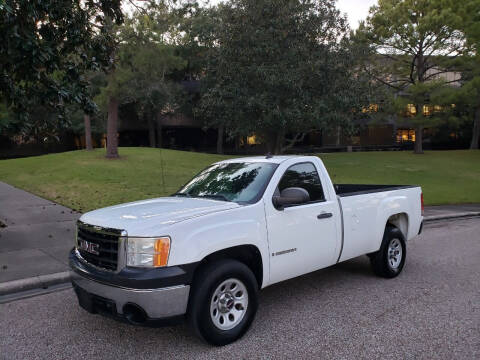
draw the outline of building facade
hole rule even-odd
[[[416,140],[414,126],[408,121],[412,115],[416,115],[417,109],[412,104],[408,104],[403,116],[389,116],[369,122],[367,113],[381,112],[381,105],[373,104],[364,110],[366,117],[357,121],[356,132],[352,135],[344,134],[340,128],[328,129],[319,129],[310,133],[290,151],[296,152],[303,151],[381,150],[400,150],[413,148]],[[132,113],[125,112],[126,116],[120,116],[119,137],[120,146],[149,146],[153,130],[156,145],[166,148],[215,152],[219,132],[215,129],[206,127],[202,119],[179,112],[158,115],[153,128],[135,117]],[[425,149],[451,149],[468,147],[469,135],[469,129],[456,126],[447,126],[439,126],[424,129],[423,143]],[[245,152],[262,153],[266,151],[265,146],[253,135],[243,139],[229,139],[224,135],[222,140],[226,152]],[[461,73],[452,71],[435,76],[447,81],[455,87],[460,87]],[[423,106],[422,115],[426,117],[434,116],[436,112],[443,111],[440,107],[433,104]],[[199,90],[199,86],[191,81],[183,85],[188,93],[195,95]],[[427,75],[438,73],[438,69],[432,68]]]

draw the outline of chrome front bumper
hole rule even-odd
[[[150,319],[159,319],[172,317],[185,314],[187,309],[190,285],[181,285],[156,289],[133,289],[114,286],[95,281],[82,276],[71,270],[71,280],[74,286],[79,288],[87,293],[113,302],[118,315],[123,315],[123,309],[126,304],[134,304],[142,308]],[[77,293],[81,302],[80,296],[77,291]]]

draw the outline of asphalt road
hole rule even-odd
[[[264,289],[261,293],[260,309],[250,331],[239,342],[220,348],[213,348],[199,341],[185,325],[156,329],[135,327],[87,313],[78,307],[72,289],[0,305],[0,359],[150,359],[187,358],[203,359],[220,358],[341,358],[350,359],[367,358],[400,359],[480,359],[480,218],[429,224],[421,236],[408,243],[408,256],[405,270],[397,279],[388,280],[377,278],[372,274],[367,257],[363,257]]]

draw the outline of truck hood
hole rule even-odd
[[[164,235],[164,228],[182,221],[201,216],[235,208],[241,206],[236,203],[202,198],[167,197],[139,201],[117,205],[96,210],[86,213],[80,217],[80,221],[93,225],[111,228],[126,230],[129,236],[155,236]]]

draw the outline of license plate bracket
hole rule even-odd
[[[98,313],[102,313],[112,315],[117,315],[116,306],[115,302],[109,299],[98,296],[90,293],[79,287],[74,284],[74,289],[77,295],[78,300],[81,307],[87,311],[93,314]]]

